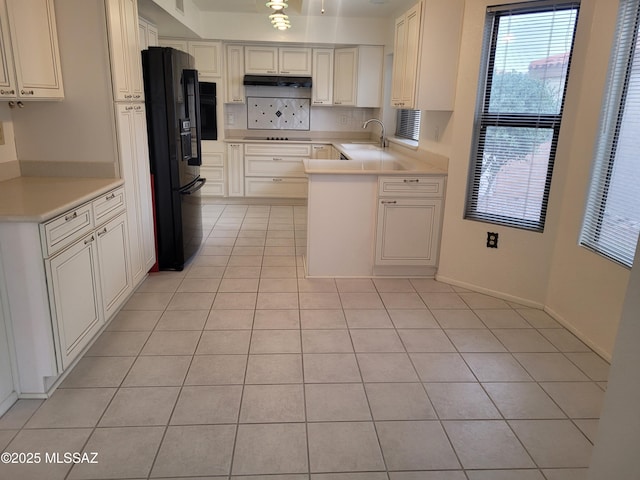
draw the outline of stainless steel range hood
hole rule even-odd
[[[304,87],[308,88],[312,86],[312,81],[311,77],[280,76],[270,75],[245,75],[243,83],[246,86],[282,86],[298,88]]]

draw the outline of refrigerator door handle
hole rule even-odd
[[[201,165],[201,124],[200,101],[198,74],[197,70],[193,69],[184,69],[183,73],[186,105],[188,117],[190,118],[192,126],[192,135],[195,133],[196,142],[195,140],[196,152],[188,161],[188,165]],[[193,88],[192,97],[190,95],[190,88]]]
[[[178,191],[182,195],[191,195],[198,191],[199,190],[204,186],[206,182],[206,178],[201,177],[197,179],[194,182],[183,188]]]

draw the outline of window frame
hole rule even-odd
[[[579,0],[559,0],[555,1],[541,0],[488,7],[485,23],[481,65],[473,131],[471,155],[464,215],[465,219],[533,231],[542,233],[545,226],[553,172],[568,82],[580,8]],[[557,114],[489,113],[500,22],[500,18],[516,15],[547,12],[557,10],[571,10],[576,9],[575,27],[572,36],[572,46],[568,59],[559,112]],[[539,220],[535,221],[478,211],[480,184],[484,162],[483,155],[487,131],[489,127],[524,128],[536,128],[553,131]]]
[[[612,50],[600,121],[599,135],[594,151],[593,165],[578,244],[583,247],[628,269],[633,265],[635,249],[624,259],[615,248],[603,244],[600,240],[611,183],[619,145],[621,127],[624,117],[630,85],[630,79],[640,37],[640,0],[621,0],[617,19],[616,34]],[[632,20],[627,20],[625,14],[627,9]],[[640,55],[636,67],[640,69]],[[634,29],[630,33],[624,27]]]

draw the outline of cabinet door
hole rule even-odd
[[[0,78],[0,98],[16,98],[17,94],[17,89],[15,79],[15,74],[9,29],[8,20],[6,13],[6,5],[4,0],[0,0]]]
[[[245,46],[245,74],[278,74],[278,47],[273,47]]]
[[[355,106],[356,102],[358,52],[357,48],[345,48],[343,49],[336,49],[334,53],[334,105]]]
[[[222,44],[219,42],[189,42],[189,53],[195,58],[195,66],[200,77],[206,80],[206,77],[212,77],[216,78],[222,76]]]
[[[53,0],[7,0],[7,8],[16,76],[18,97],[22,99],[63,99],[64,95]]]
[[[97,240],[102,296],[105,318],[108,319],[122,304],[126,299],[128,294],[132,289],[128,258],[128,239],[126,219],[126,214],[122,214],[97,230]]]
[[[438,241],[440,233],[441,209],[442,201],[429,199],[384,198],[379,200],[376,242],[376,265],[417,266],[433,266],[437,265]]]
[[[280,74],[306,76],[310,76],[312,73],[312,48],[280,47],[278,50],[278,67]]]
[[[313,66],[312,89],[312,105],[329,105],[333,104],[334,61],[334,49],[313,49]]]
[[[136,0],[106,0],[108,19],[109,42],[114,100],[119,101],[144,101],[144,92],[138,34],[139,30]]]
[[[9,338],[6,327],[8,323],[4,316],[3,301],[3,292],[0,291],[0,416],[14,403],[17,398],[15,391],[11,355],[10,356]],[[0,288],[3,288],[2,282]]]
[[[244,47],[239,45],[228,45],[226,51],[227,58],[226,67],[226,93],[225,97],[226,103],[245,103],[245,89],[243,84],[244,70]]]
[[[337,157],[332,157],[332,145],[312,145],[312,157],[310,158],[317,159],[324,159],[339,158]]]
[[[393,69],[392,74],[392,90],[391,101],[393,107],[412,109],[415,104],[415,89],[417,78],[417,70],[420,42],[421,6],[420,2],[404,15],[396,20]]]
[[[63,370],[67,368],[75,358],[92,339],[103,323],[96,238],[95,234],[90,234],[56,256],[45,261],[48,271],[51,309],[54,316],[61,363]]]
[[[186,40],[175,39],[165,38],[158,38],[158,45],[164,47],[168,47],[176,49],[186,53],[190,53],[189,52],[188,44]]]
[[[227,166],[228,184],[228,194],[230,197],[237,196],[244,196],[244,156],[241,144],[230,144],[228,147]]]
[[[129,256],[131,268],[132,282],[134,288],[142,281],[148,271],[155,262],[155,241],[153,225],[153,212],[151,196],[151,184],[149,167],[145,111],[144,106],[140,104],[117,104],[117,125],[121,173],[125,183],[125,189],[127,208],[129,243]]]

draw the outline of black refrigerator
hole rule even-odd
[[[194,67],[194,58],[183,52],[167,47],[152,47],[142,52],[142,58],[151,174],[153,181],[158,267],[162,270],[183,270],[185,264],[199,248],[203,237],[201,208],[199,191],[206,182],[205,178],[200,177],[201,153],[200,110],[198,74]]]

